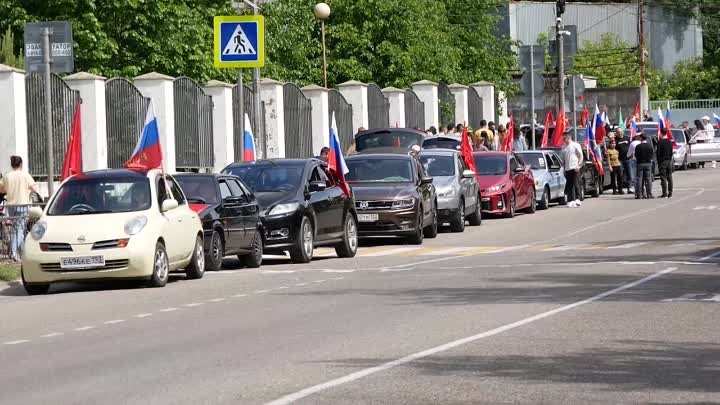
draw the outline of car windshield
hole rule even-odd
[[[455,161],[453,156],[430,156],[424,155],[419,158],[421,162],[430,176],[434,177],[437,176],[441,177],[444,176],[453,176],[456,174],[455,170],[456,168]]]
[[[382,147],[394,147],[409,148],[415,145],[419,146],[422,141],[422,135],[411,132],[396,131],[388,130],[385,130],[376,132],[358,135],[356,139],[356,150],[361,151],[367,149]]]
[[[479,175],[501,175],[507,173],[507,160],[505,156],[501,155],[481,155],[483,156],[474,155],[474,161]]]
[[[90,178],[79,176],[65,183],[58,191],[49,208],[48,215],[54,216],[73,215],[81,215],[143,211],[151,208],[151,197],[150,184],[147,178]]]
[[[678,144],[685,144],[686,142],[684,132],[681,130],[672,129],[671,132],[674,141]]]
[[[541,170],[546,169],[546,165],[545,156],[541,153],[522,153],[520,155],[525,162],[530,165],[533,170]]]
[[[636,124],[639,132],[643,131],[643,132],[647,134],[651,131],[657,132],[658,125],[656,124]]]
[[[349,170],[346,179],[350,182],[410,182],[413,178],[410,164],[410,160],[402,159],[351,159],[346,162]]]
[[[215,184],[215,180],[213,177],[205,176],[194,176],[180,175],[175,177],[181,188],[189,201],[194,202],[199,202],[207,204],[217,204],[219,201]]]
[[[240,177],[247,186],[255,193],[270,192],[296,192],[301,185],[303,177],[304,165],[267,165],[269,164],[258,165],[250,164],[248,165],[233,167],[226,170],[227,173]]]

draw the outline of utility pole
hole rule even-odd
[[[558,63],[557,67],[559,88],[559,95],[558,115],[561,111],[564,113],[565,98],[564,89],[565,91],[564,70],[564,55],[563,34],[562,15],[565,11],[565,0],[557,0],[556,5],[556,12],[557,16],[556,23],[556,43],[558,51]],[[558,119],[564,119],[564,114],[562,117],[558,117]]]
[[[255,125],[256,136],[258,140],[261,140],[262,158],[267,159],[267,140],[264,125],[264,120],[261,101],[261,86],[260,82],[261,78],[259,68],[253,68],[252,77],[253,75],[253,102]],[[254,16],[259,14],[259,6],[260,0],[256,0],[252,7]]]
[[[639,23],[638,21],[639,33],[639,44],[641,76],[640,89],[640,102],[642,110],[649,110],[649,91],[646,79],[646,52],[645,39],[644,16],[644,0],[638,0],[638,15]]]

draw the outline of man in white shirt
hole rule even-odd
[[[581,202],[578,193],[578,176],[581,168],[584,163],[582,150],[579,144],[573,141],[570,136],[570,131],[563,132],[563,141],[564,145],[561,151],[561,157],[563,164],[564,173],[566,180],[565,194],[567,195],[568,207],[573,208],[581,206]]]
[[[10,256],[12,260],[19,261],[22,255],[28,210],[28,206],[32,203],[31,192],[38,192],[37,186],[34,180],[29,173],[23,171],[23,165],[22,158],[18,156],[11,156],[11,166],[13,170],[9,172],[0,179],[0,192],[5,193],[7,214],[12,220],[11,240],[10,241]]]
[[[706,143],[713,142],[715,135],[715,129],[711,121],[709,116],[705,116],[702,118],[704,127],[704,134],[697,137],[702,139]],[[715,168],[717,167],[717,162],[712,160],[712,167]]]
[[[629,161],[630,173],[629,177],[631,190],[628,190],[628,193],[634,193],[634,190],[638,172],[637,167],[637,162],[634,155],[636,146],[641,143],[640,136],[636,135],[632,140],[628,149],[627,156]]]

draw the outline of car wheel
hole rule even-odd
[[[258,268],[261,266],[263,258],[263,242],[260,231],[257,231],[253,239],[252,246],[252,253],[243,256],[241,260],[246,268]]]
[[[509,210],[508,211],[505,215],[506,218],[512,218],[515,216],[516,208],[516,201],[515,194],[516,193],[512,192],[510,198]]]
[[[23,286],[25,290],[28,295],[44,295],[48,293],[50,287],[50,283],[34,283],[30,284],[25,281],[24,274],[21,267],[21,275]]]
[[[680,168],[680,170],[684,171],[688,169],[688,166],[687,157],[686,155]]]
[[[583,181],[580,186],[579,196],[579,200],[582,201],[584,201],[586,194],[586,186],[584,181]]]
[[[358,230],[355,218],[351,212],[347,212],[343,236],[343,241],[336,246],[335,249],[337,256],[343,258],[350,258],[356,255],[358,247]]]
[[[414,233],[408,238],[408,243],[415,245],[422,245],[424,237],[423,226],[423,211],[422,207],[420,207],[416,224],[416,228]]]
[[[206,257],[207,269],[213,271],[217,271],[221,270],[224,254],[224,248],[222,239],[219,232],[213,231],[211,238],[210,245],[210,249]]]
[[[199,279],[203,277],[205,269],[205,258],[203,246],[203,238],[199,234],[196,238],[196,241],[192,257],[190,263],[186,269],[186,277],[189,279]]]
[[[294,247],[290,251],[290,256],[293,263],[308,263],[312,260],[314,249],[314,233],[312,224],[308,217],[303,217],[299,228]]]
[[[599,197],[600,191],[600,185],[599,181],[600,181],[599,177],[594,177],[594,187],[590,194],[591,197]]]
[[[168,281],[169,273],[169,259],[164,244],[161,242],[157,242],[154,255],[152,274],[149,283],[149,287],[164,287]]]
[[[455,218],[451,221],[450,226],[451,231],[456,233],[463,232],[465,228],[465,200],[461,199]]]
[[[567,205],[568,201],[567,199],[567,195],[564,194],[564,191],[563,194],[560,198],[557,199],[557,203],[560,205]]]
[[[549,205],[550,193],[549,188],[546,186],[543,190],[543,194],[540,202],[537,207],[537,208],[541,210],[545,210],[548,209]]]
[[[438,234],[438,223],[437,204],[435,204],[435,208],[433,210],[433,217],[431,225],[423,229],[425,239],[426,238],[436,238]]]
[[[536,197],[536,192],[533,188],[532,196],[529,207],[524,211],[529,214],[534,214],[536,211],[536,206],[537,202]]]
[[[468,217],[468,221],[471,226],[477,226],[481,225],[482,221],[482,214],[481,199],[478,195],[477,200],[474,212]]]

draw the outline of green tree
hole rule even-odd
[[[5,33],[0,38],[0,64],[11,66],[18,68],[23,68],[24,62],[22,52],[21,50],[19,56],[16,56],[14,49],[14,36],[9,26]]]

